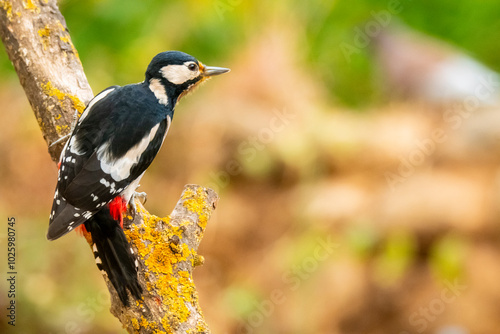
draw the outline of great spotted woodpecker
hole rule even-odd
[[[91,236],[95,258],[99,269],[105,272],[125,306],[129,306],[127,290],[137,299],[141,298],[141,289],[137,279],[137,264],[133,263],[132,251],[122,229],[122,217],[128,203],[133,204],[133,196],[141,178],[161,147],[172,121],[175,106],[179,99],[209,77],[227,72],[230,69],[206,66],[190,55],[175,50],[157,54],[152,60],[147,69],[144,82],[123,86],[112,86],[99,93],[88,105],[78,121],[61,154],[59,165],[58,183],[56,187],[47,236],[48,240],[54,240],[82,225]]]

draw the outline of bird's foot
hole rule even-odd
[[[147,200],[147,194],[144,192],[134,192],[131,199],[129,203],[132,210],[133,210],[134,214],[137,212],[137,208],[135,203],[135,199],[138,199],[143,206],[146,202]]]

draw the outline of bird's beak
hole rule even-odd
[[[203,76],[208,77],[219,75],[230,71],[230,69],[226,68],[210,66],[204,66],[203,75]]]

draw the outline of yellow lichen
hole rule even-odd
[[[60,36],[59,34],[59,39],[64,42],[68,44],[71,48],[72,52],[76,58],[79,63],[80,61],[79,56],[77,51],[72,42],[65,26],[59,21],[57,23],[57,27],[61,32]]]
[[[157,323],[154,321],[149,322],[144,316],[141,316],[141,321],[139,322],[136,320],[138,323],[139,329],[148,329],[150,330],[155,332],[153,333],[160,333],[162,332],[158,332],[159,328]]]
[[[39,29],[38,32],[39,36],[44,37],[48,37],[50,34],[50,30],[47,24],[43,29]]]
[[[52,97],[56,97],[59,101],[62,107],[64,107],[64,102],[67,98],[72,103],[72,107],[77,110],[79,115],[85,110],[85,106],[81,100],[77,97],[73,95],[65,93],[54,87],[52,83],[49,81],[45,84],[41,84],[42,89],[45,94]]]
[[[62,31],[66,31],[66,27],[59,21],[57,21],[57,27]]]
[[[137,210],[143,215],[144,224],[125,231],[127,237],[135,246],[139,255],[149,269],[147,288],[150,292],[153,288],[158,294],[163,303],[164,309],[169,311],[161,322],[162,327],[169,332],[188,319],[191,313],[187,305],[196,305],[197,301],[194,284],[189,271],[180,271],[174,276],[174,269],[180,263],[186,261],[194,262],[198,254],[185,243],[180,242],[184,228],[170,225],[170,217],[162,218],[152,215],[142,209],[141,205],[137,205]]]
[[[57,125],[56,127],[56,131],[59,136],[61,136],[66,132],[64,131],[70,128],[66,125],[62,125],[62,126]]]
[[[156,292],[162,307],[166,312],[160,323],[155,325],[169,333],[173,333],[180,325],[188,320],[193,308],[200,312],[198,303],[198,299],[191,273],[185,266],[186,262],[194,266],[202,264],[204,259],[182,239],[190,221],[183,221],[174,225],[170,222],[171,217],[160,218],[147,212],[140,203],[136,201],[137,212],[142,215],[143,221],[140,225],[132,225],[131,229],[126,229],[125,233],[129,241],[137,250],[137,254],[148,268],[145,272],[146,290]],[[206,224],[210,213],[206,203],[207,195],[203,188],[199,188],[196,192],[189,189],[185,192],[183,198],[185,207],[190,211],[197,213],[199,217],[205,219],[199,224]],[[206,330],[206,326],[202,321],[197,327],[197,332],[201,333]],[[143,327],[152,325],[140,321],[139,325]],[[156,332],[156,327],[151,329],[151,332]],[[130,221],[133,217],[127,217]]]
[[[72,42],[69,34],[66,27],[59,21],[58,22],[47,25],[43,28],[38,30],[38,33],[41,38],[41,41],[45,51],[50,45],[50,38],[59,38],[59,40],[67,44],[72,50],[68,52],[68,48],[64,48],[65,52],[64,55],[67,56],[67,54],[72,53],[77,61],[80,62],[79,56],[77,51]]]
[[[27,1],[23,1],[23,4],[24,8],[36,13],[39,13],[40,11],[40,10],[35,4],[33,1],[34,0],[25,0]]]
[[[199,321],[196,326],[196,333],[204,333],[208,332],[208,329],[205,323],[200,321]]]
[[[131,321],[133,327],[137,332],[140,328],[139,323],[137,319],[136,318],[132,318]]]
[[[43,29],[39,29],[38,32],[38,33],[41,38],[44,50],[46,50],[49,46],[50,41],[49,40],[50,32],[50,28],[46,25]]]
[[[161,320],[161,323],[164,329],[170,331],[171,331],[171,327],[169,322],[168,320],[168,316],[164,316]]]
[[[70,43],[70,39],[69,36],[59,36],[60,40],[66,43]]]
[[[197,189],[196,195],[190,188],[186,190],[183,196],[184,201],[183,205],[190,211],[198,214],[199,218],[199,226],[204,230],[208,221],[208,216],[206,210],[206,193],[201,187]]]
[[[6,13],[8,19],[11,20],[12,16],[12,6],[11,2],[7,1],[0,1],[0,6]]]

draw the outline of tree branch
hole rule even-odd
[[[112,304],[111,313],[116,316],[130,333],[157,333],[161,331],[169,333],[209,333],[198,303],[198,299],[192,276],[192,268],[203,263],[203,258],[196,253],[208,220],[216,206],[218,196],[213,190],[194,185],[187,185],[171,216],[164,218],[159,218],[148,213],[140,203],[136,201],[138,209],[134,218],[129,210],[125,224],[125,232],[134,250],[139,266],[139,281],[144,291],[143,300],[124,308],[106,276],[104,278],[110,291]],[[64,18],[58,9],[56,0],[0,0],[0,36],[33,110],[45,140],[48,145],[69,134],[76,114],[80,115],[94,95],[86,78],[76,50],[72,43]],[[50,148],[49,153],[54,161],[58,161],[64,142]]]
[[[92,99],[93,94],[85,75],[76,50],[71,40],[64,18],[58,8],[55,0],[29,0],[25,1],[15,0],[0,0],[0,34],[7,53],[16,71],[36,117],[45,140],[49,145],[61,137],[70,133],[75,112],[82,113],[86,104]],[[59,144],[50,149],[50,153],[53,160],[58,161],[63,145]]]
[[[197,293],[193,282],[192,273],[194,267],[203,264],[204,258],[196,253],[209,218],[216,207],[218,199],[217,195],[213,190],[195,185],[187,185],[170,216],[162,218],[149,214],[137,200],[138,214],[125,231],[139,260],[139,281],[143,289],[144,301],[135,303],[130,308],[124,308],[116,292],[108,280],[107,284],[112,296],[112,304],[111,311],[122,323],[130,333],[155,333],[159,330],[169,333],[206,333],[210,332],[204,320],[198,301]],[[124,225],[128,224],[126,219]]]

